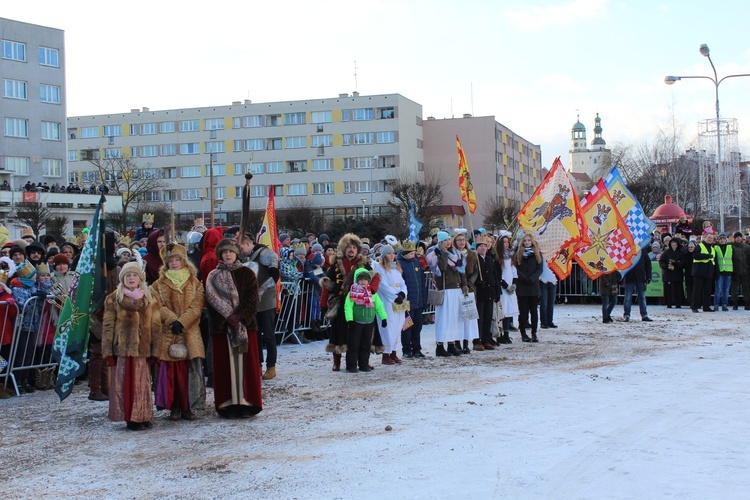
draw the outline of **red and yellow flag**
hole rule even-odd
[[[578,246],[574,258],[581,268],[592,280],[604,274],[627,269],[631,264],[631,259],[638,253],[639,249],[616,204],[601,178],[581,203],[581,207],[588,229],[590,243]]]
[[[269,188],[269,192],[267,206],[262,225],[256,237],[257,242],[264,245],[268,248],[272,249],[279,256],[280,245],[277,228],[274,195],[274,187],[272,184]],[[276,310],[279,311],[281,306],[281,280],[279,279],[276,284],[276,293],[277,301]]]
[[[558,156],[553,163],[553,167],[517,216],[521,228],[533,233],[550,268],[562,280],[571,273],[573,255],[576,247],[587,240],[586,224],[582,216],[580,202],[564,166]]]
[[[471,214],[474,214],[476,209],[476,200],[472,182],[471,181],[468,165],[465,154],[458,136],[456,136],[458,155],[458,163],[459,177],[458,182],[461,192],[462,200],[467,203]]]

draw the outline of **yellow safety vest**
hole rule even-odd
[[[718,263],[719,271],[722,272],[729,273],[733,272],[733,264],[732,260],[733,250],[731,245],[727,243],[725,253],[723,256],[721,250],[719,246],[714,247],[716,253],[718,257]]]
[[[710,252],[703,242],[698,245],[700,249],[700,254],[705,254],[710,253],[710,257],[700,258],[694,258],[692,262],[701,264],[704,263],[708,263],[715,264],[716,247],[712,246]]]

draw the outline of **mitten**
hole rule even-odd
[[[516,289],[516,285],[511,285],[507,290],[509,294],[513,294],[514,293]]]
[[[502,288],[507,290],[509,286],[507,282],[503,279],[502,278],[501,283]]]
[[[399,292],[397,295],[396,299],[393,301],[397,304],[402,304],[405,298],[405,296],[404,292]]]
[[[237,327],[239,323],[241,318],[238,314],[231,314],[227,319],[227,321],[232,328],[236,328]]]
[[[384,319],[382,320],[381,321],[381,327],[386,328],[387,326],[387,321],[388,320]]]
[[[116,358],[113,356],[107,356],[105,359],[109,367],[114,367],[116,364]]]
[[[178,321],[174,321],[171,325],[171,329],[173,333],[178,334],[184,332],[184,328],[182,324]]]
[[[5,299],[5,302],[10,305],[15,305],[16,302],[14,298],[13,297],[9,297]]]

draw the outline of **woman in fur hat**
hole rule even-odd
[[[102,355],[106,360],[111,369],[109,400],[109,418],[113,421],[125,421],[129,430],[140,430],[151,427],[154,415],[151,388],[151,377],[149,367],[158,355],[161,344],[161,324],[158,304],[152,297],[147,285],[145,274],[137,263],[128,263],[121,269],[117,289],[105,299],[105,307],[102,325]]]
[[[203,287],[196,277],[196,269],[188,259],[186,247],[175,244],[168,244],[159,251],[164,264],[161,269],[158,280],[151,286],[151,292],[160,307],[162,341],[158,353],[159,362],[156,389],[156,404],[158,408],[167,408],[171,410],[170,420],[195,420],[194,409],[203,409],[205,402],[205,386],[202,367],[202,360],[206,356],[199,325],[204,299]],[[181,345],[185,348],[170,348],[174,344]]]
[[[259,298],[257,278],[251,269],[242,265],[240,261],[241,250],[238,244],[226,237],[217,243],[215,252],[218,265],[206,278],[206,297],[210,317],[211,347],[215,407],[220,417],[229,418],[248,418],[262,411],[261,377],[255,317]]]

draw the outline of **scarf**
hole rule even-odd
[[[350,288],[349,297],[356,305],[365,306],[366,308],[370,308],[374,307],[372,300],[372,295],[369,283],[363,287],[355,282]]]
[[[173,283],[177,290],[181,293],[184,286],[190,277],[190,271],[186,266],[181,269],[177,270],[166,270],[164,274],[169,280],[169,281]]]
[[[526,247],[528,248],[524,248],[523,257],[523,258],[527,258],[534,254],[534,248],[532,247]]]
[[[133,290],[128,289],[128,288],[123,286],[123,295],[129,298],[134,301],[141,299],[144,295],[144,290],[139,287]]]
[[[233,264],[229,265],[222,262],[218,264],[215,270],[210,273],[206,282],[206,298],[209,304],[224,318],[228,318],[232,315],[239,305],[240,301],[238,291],[232,277],[232,272],[243,266],[237,259]],[[246,326],[240,321],[236,327],[226,324],[227,332],[231,346],[239,352],[244,354],[248,349],[248,335]]]
[[[465,260],[461,257],[461,253],[454,248],[452,248],[447,254],[447,261],[449,266],[452,267],[461,274],[465,274]]]

